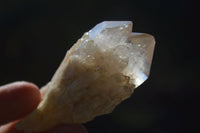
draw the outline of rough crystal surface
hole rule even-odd
[[[37,109],[19,123],[16,128],[25,130],[27,132],[34,132],[43,131],[61,123],[85,123],[100,115],[109,113],[121,102],[131,96],[135,88],[142,84],[147,78],[149,74],[155,42],[153,36],[143,33],[132,33],[132,21],[104,21],[96,26],[88,32],[85,33],[74,45],[67,53],[63,61],[48,85],[48,91]]]

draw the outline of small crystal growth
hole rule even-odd
[[[85,123],[92,120],[97,116],[110,113],[119,103],[131,96],[135,88],[140,85],[148,78],[153,54],[155,42],[154,37],[148,34],[142,33],[132,33],[132,21],[105,21],[98,24],[92,29],[84,34],[73,46],[67,53],[64,59],[48,85],[47,84],[48,90],[44,98],[36,110],[19,122],[16,127],[29,133],[43,131],[53,127],[61,123]]]

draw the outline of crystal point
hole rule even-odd
[[[131,28],[128,28],[131,30],[132,28],[132,23],[131,21],[106,21],[102,22],[98,24],[93,28],[89,31],[89,35],[91,39],[92,39],[104,30],[106,29],[119,27],[131,27]]]
[[[17,124],[17,128],[29,132],[38,132],[46,130],[55,126],[61,123],[84,123],[92,120],[97,116],[110,113],[114,108],[124,100],[131,96],[135,88],[140,85],[148,78],[153,54],[155,42],[153,36],[143,33],[132,33],[132,21],[105,21],[99,24],[98,24],[88,32],[85,33],[73,46],[67,53],[64,59],[50,82],[47,86],[48,90],[38,108],[20,122]]]

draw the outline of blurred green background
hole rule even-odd
[[[197,5],[197,1],[189,0],[170,0],[166,1],[158,0],[78,0],[69,1],[65,0],[50,1],[44,0],[14,0],[16,1],[0,0],[0,64],[0,85],[15,81],[22,80],[33,82],[40,87],[44,85],[49,81],[65,55],[66,51],[82,36],[82,34],[90,29],[98,23],[107,20],[131,20],[134,24],[133,31],[138,32],[144,32],[154,35],[157,41],[152,65],[151,74],[148,80],[135,91],[132,97],[120,104],[111,114],[98,117],[85,125],[90,133],[177,133],[190,132],[194,133],[198,123],[195,122],[198,113],[196,109],[199,105],[198,100],[199,91],[198,82],[198,78],[200,65],[199,61],[198,46],[196,29],[198,24],[196,18],[198,19]]]

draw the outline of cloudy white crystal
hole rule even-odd
[[[89,121],[100,115],[109,113],[121,102],[131,96],[135,88],[142,84],[147,78],[149,74],[155,42],[153,36],[143,33],[132,33],[132,21],[105,21],[100,23],[88,32],[85,33],[73,46],[67,53],[64,59],[48,85],[48,90],[44,98],[36,110],[17,124],[17,128],[24,130],[27,132],[38,132],[43,131],[62,123],[84,123]]]

